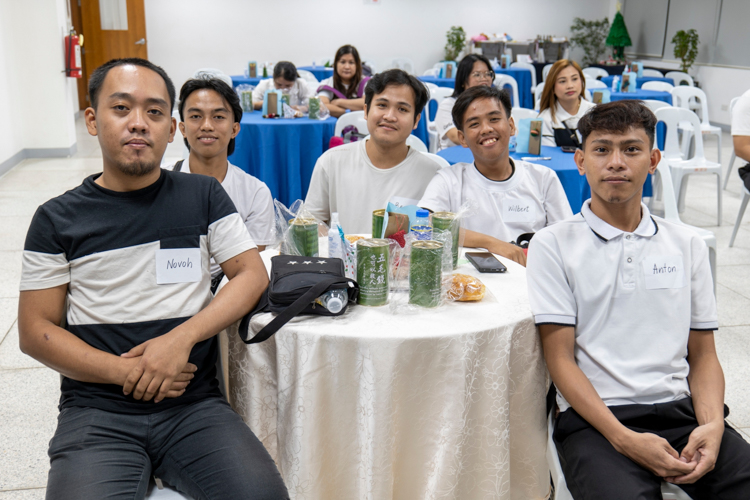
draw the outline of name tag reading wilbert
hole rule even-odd
[[[503,207],[502,219],[506,222],[533,222],[536,218],[536,207],[532,204],[530,200],[504,198],[502,203]]]
[[[645,276],[645,284],[647,289],[670,289],[682,288],[685,283],[685,273],[683,259],[681,255],[673,255],[671,256],[651,256],[644,259],[642,264]]]
[[[201,260],[201,252],[200,248],[177,248],[175,249],[160,249],[156,250],[156,274],[157,284],[169,284],[178,283],[197,282],[201,280],[202,271]]]

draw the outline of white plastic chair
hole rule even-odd
[[[422,82],[427,88],[430,93],[431,96],[433,92],[435,92],[439,87],[439,86],[433,83],[429,82]]]
[[[218,69],[212,68],[202,68],[195,71],[192,78],[215,78],[223,81],[233,88],[233,84],[230,76],[226,75],[225,73]]]
[[[450,97],[455,89],[443,87],[439,87],[433,84],[429,84],[434,86],[434,90],[432,87],[428,87],[430,90],[430,97],[425,109],[429,110],[430,101],[436,101],[438,106],[445,98]],[[429,112],[426,113],[429,144],[429,150],[432,154],[436,152],[439,145],[439,139],[436,127],[433,120],[430,119]]]
[[[707,98],[705,93],[700,89],[696,87],[684,86],[678,86],[671,90],[674,106],[683,108],[690,109],[690,100],[695,99],[701,107],[701,113],[700,130],[702,135],[716,135],[718,143],[717,161],[721,164],[721,155],[722,133],[721,128],[711,125],[709,121]],[[682,143],[684,157],[687,158],[689,152],[690,142],[693,132],[692,127],[687,124],[681,124],[680,129],[683,133]]]
[[[665,76],[664,75],[661,71],[653,69],[643,69],[642,76],[645,77],[655,77],[662,78]]]
[[[145,498],[145,500],[193,500],[192,497],[183,494],[172,488],[168,484],[164,484],[160,479],[155,482],[152,480],[149,485]]]
[[[505,85],[509,85],[512,89],[511,93],[512,95],[512,106],[520,106],[520,99],[519,95],[518,86],[516,79],[509,75],[501,74],[496,75],[493,83],[495,87],[499,89],[503,89]]]
[[[408,58],[400,57],[402,58],[394,58],[391,62],[391,68],[400,69],[410,74],[414,74],[414,64],[412,60]]]
[[[743,183],[743,196],[736,221],[733,230],[729,243],[729,247],[733,246],[735,239],[748,204],[750,200],[750,193]]]
[[[511,111],[511,117],[517,122],[522,119],[537,119],[539,114],[538,110],[534,110],[526,108],[517,107],[513,107]]]
[[[655,81],[651,81],[649,82],[644,82],[640,89],[647,90],[657,91],[670,92],[675,87],[667,82]]]
[[[606,70],[602,68],[592,67],[587,67],[582,70],[585,76],[596,80],[600,77],[606,77],[610,75]]]
[[[298,69],[297,72],[300,78],[304,79],[307,83],[311,84],[313,89],[317,89],[319,85],[319,81],[315,77],[313,73],[307,70]]]
[[[440,69],[438,68],[429,68],[423,72],[423,76],[427,76],[438,77],[439,75]]]
[[[667,132],[665,144],[665,160],[669,163],[671,172],[674,179],[674,189],[677,194],[678,205],[680,209],[684,208],[687,185],[687,176],[695,174],[712,174],[717,176],[717,225],[721,225],[722,211],[722,169],[721,164],[708,161],[705,157],[702,136],[700,132],[700,122],[697,116],[690,110],[673,106],[673,107],[658,109],[655,113],[658,120],[664,122],[667,127]],[[692,158],[683,160],[678,146],[677,131],[681,122],[689,122],[694,131],[695,153]]]
[[[591,92],[587,87],[584,91],[584,99],[590,101],[594,100]]]
[[[586,88],[589,89],[607,89],[609,88],[605,83],[600,80],[593,79],[589,78],[586,78]]]
[[[410,133],[406,140],[406,145],[422,153],[428,154],[428,148],[420,138]]]
[[[668,107],[673,107],[668,103],[663,101],[655,100],[642,100],[641,102],[648,107],[651,111],[655,113],[657,109]]]
[[[554,64],[548,64],[544,66],[542,71],[543,81],[546,81],[546,79],[553,65]]]
[[[364,111],[351,111],[353,112],[346,113],[339,117],[336,123],[334,134],[336,136],[343,137],[342,133],[343,129],[350,125],[356,126],[359,134],[368,134],[367,122],[364,116]]]
[[[535,95],[537,85],[536,76],[536,70],[533,64],[529,63],[521,62],[512,62],[509,67],[513,68],[526,69],[530,71],[531,75],[531,89],[532,95]]]
[[[534,93],[535,99],[535,105],[534,109],[539,110],[540,108],[540,103],[545,84],[545,82],[540,82],[536,87],[536,89]]]
[[[422,154],[428,157],[440,165],[441,168],[445,168],[450,166],[450,163],[444,158],[436,154],[427,152],[422,152]]]
[[[665,78],[670,78],[674,81],[674,85],[678,86],[683,84],[683,82],[690,86],[694,86],[694,82],[692,77],[688,74],[684,72],[678,71],[670,71],[665,74]]]
[[[726,170],[723,188],[726,189],[729,177],[733,169],[733,165],[736,159],[736,154],[733,146],[731,156]],[[739,97],[736,97],[731,100],[729,107],[730,115],[730,120],[735,106],[739,99]]]

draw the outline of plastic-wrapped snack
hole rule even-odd
[[[356,235],[346,235],[345,237],[349,243],[354,244],[359,240],[361,239],[365,239],[365,237],[364,236]]]
[[[484,284],[476,277],[464,274],[455,273],[445,278],[444,283],[444,287],[447,291],[447,299],[455,301],[479,301],[483,299],[485,294],[486,288]]]
[[[303,116],[301,112],[293,108],[288,104],[285,102],[282,107],[283,107],[283,116],[288,119],[291,118],[296,118],[301,117]]]
[[[241,105],[244,112],[253,112],[252,93],[255,88],[255,86],[247,84],[239,84],[235,89],[240,99]]]
[[[356,280],[357,271],[356,248],[356,244],[349,239],[349,237],[344,235],[343,229],[339,226],[338,226],[339,237],[341,238],[342,258],[344,264],[345,276]]]
[[[320,256],[319,247],[319,234],[327,234],[328,228],[324,223],[318,220],[306,209],[302,200],[297,200],[288,208],[275,199],[277,233],[280,237],[281,243],[280,254],[316,257]]]

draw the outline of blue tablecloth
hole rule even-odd
[[[319,81],[329,78],[333,76],[333,68],[330,68],[322,66],[300,66],[296,68],[298,69],[305,70],[311,72],[315,77]]]
[[[506,69],[494,68],[495,74],[506,74],[515,78],[518,85],[520,107],[532,109],[534,104],[531,92],[531,74],[530,70],[523,68],[512,68]],[[455,79],[441,78],[430,76],[420,76],[419,79],[424,82],[436,84],[440,87],[455,88]],[[518,106],[514,102],[513,106]]]
[[[672,78],[658,77],[642,77],[636,79],[636,88],[640,89],[644,83],[657,81],[658,82],[665,82],[674,85],[674,81]],[[614,78],[614,76],[601,77],[600,80],[604,83],[611,89]]]
[[[583,202],[591,196],[590,188],[585,176],[580,175],[576,166],[573,153],[565,153],[558,147],[541,146],[541,157],[550,157],[552,160],[526,160],[530,162],[546,166],[554,170],[560,180],[573,212],[578,214]],[[459,146],[455,146],[441,150],[437,154],[445,159],[451,164],[462,162],[471,163],[474,159],[470,149]],[[644,185],[643,196],[651,196],[652,191],[650,174]],[[510,156],[514,159],[533,156],[527,153],[511,153]]]
[[[336,119],[332,118],[322,121],[305,118],[289,119],[263,119],[259,111],[243,114],[240,131],[236,139],[235,151],[229,158],[230,162],[266,183],[274,198],[278,199],[287,206],[297,199],[305,199],[313,169],[317,160],[328,148],[329,141],[334,134]]]
[[[253,78],[246,77],[241,75],[236,75],[231,77],[234,88],[241,84],[249,84],[257,87],[258,83],[264,78],[259,77]]]
[[[635,92],[622,93],[622,92],[611,93],[610,100],[613,101],[633,99],[638,100],[657,100],[665,102],[671,105],[672,103],[672,95],[668,92],[639,89]]]

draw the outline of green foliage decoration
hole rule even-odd
[[[675,45],[674,52],[674,56],[681,60],[682,71],[687,73],[690,68],[696,60],[698,53],[699,35],[695,29],[686,30],[678,30],[671,41]]]
[[[620,61],[625,61],[624,48],[633,45],[631,40],[621,12],[617,11],[610,30],[606,40],[606,45],[613,47],[613,58]]]
[[[570,28],[573,35],[570,40],[572,46],[581,48],[584,52],[584,56],[582,62],[584,67],[593,65],[599,61],[599,57],[606,51],[605,40],[610,28],[609,21],[607,18],[600,20],[586,20],[577,16],[574,20]]]
[[[466,45],[466,34],[462,27],[453,26],[446,32],[447,42],[444,48],[445,52],[445,61],[456,61],[459,55]]]

